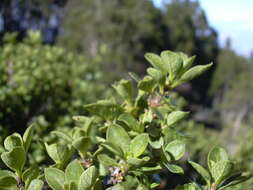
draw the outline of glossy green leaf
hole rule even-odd
[[[186,71],[191,67],[194,62],[196,58],[196,56],[191,56],[193,57],[187,58],[188,59],[184,60],[183,65],[184,71]]]
[[[106,137],[107,141],[115,146],[117,146],[121,148],[125,154],[128,152],[129,152],[130,138],[128,135],[128,134],[124,128],[119,125],[114,124],[114,125],[109,126],[108,130],[107,131]]]
[[[212,63],[205,65],[201,65],[195,66],[184,73],[181,77],[179,81],[181,81],[178,84],[178,85],[189,81],[199,76],[209,69],[211,68],[212,64]]]
[[[4,146],[6,150],[10,151],[15,148],[18,147],[23,147],[23,142],[22,137],[17,133],[15,133],[7,137],[4,141]]]
[[[65,180],[68,181],[75,181],[77,185],[78,184],[80,177],[84,171],[84,169],[82,165],[76,160],[73,161],[67,165],[66,169],[65,170]]]
[[[159,165],[152,167],[141,167],[140,170],[144,172],[157,172],[161,171],[162,167]]]
[[[165,77],[162,73],[162,72],[156,69],[152,68],[148,68],[147,71],[147,72],[154,80],[160,84],[164,84],[165,82]]]
[[[133,166],[138,167],[147,163],[150,159],[150,157],[146,156],[147,157],[139,158],[128,158],[127,163]]]
[[[169,66],[169,76],[171,81],[172,81],[178,77],[178,75],[180,72],[183,66],[183,61],[180,56],[176,53],[166,50],[168,51],[164,51],[161,53],[161,57],[163,62],[168,64]]]
[[[228,156],[226,150],[220,147],[216,147],[214,148],[209,152],[208,157],[208,166],[210,171],[212,168],[217,162],[222,161],[226,161],[228,160]]]
[[[149,139],[149,143],[152,148],[157,149],[161,148],[163,146],[164,142],[163,137],[160,137],[159,140],[157,140],[153,141]]]
[[[24,147],[26,152],[27,152],[30,146],[32,139],[34,131],[34,127],[33,125],[29,127],[28,127],[25,132],[23,136]]]
[[[64,172],[56,168],[47,168],[44,170],[45,176],[45,178],[49,186],[54,190],[64,190],[64,181],[65,177]]]
[[[185,152],[185,143],[182,141],[178,140],[174,140],[165,147],[165,151],[166,151],[171,155],[173,160],[178,160],[183,157],[183,156]]]
[[[138,87],[139,89],[144,91],[147,92],[152,92],[157,85],[155,81],[152,77],[148,76],[145,76],[140,82],[139,80]]]
[[[98,159],[100,163],[104,165],[105,166],[118,166],[118,165],[117,161],[113,159],[105,154],[101,154],[97,156]]]
[[[80,178],[79,182],[79,186],[78,190],[91,190],[93,185],[95,185],[96,181],[98,177],[98,172],[96,168],[94,167],[96,166],[91,166],[91,167],[84,171]]]
[[[122,98],[130,103],[132,103],[133,94],[132,83],[130,80],[122,80],[119,82],[112,86],[114,87],[114,88],[117,92]]]
[[[210,171],[212,175],[213,179],[214,177],[215,183],[216,185],[220,185],[220,184],[225,178],[229,176],[231,171],[232,171],[233,166],[232,162],[231,162],[227,160],[222,160],[217,162],[212,166],[212,167]]]
[[[56,144],[47,145],[49,144],[45,143],[46,150],[48,154],[53,161],[58,164],[63,164],[69,159],[71,155],[70,153],[71,153],[68,147],[69,146],[64,145]]]
[[[38,179],[33,179],[35,180],[32,180],[27,190],[42,190],[42,189],[44,182]]]
[[[170,113],[167,117],[167,125],[169,126],[173,125],[178,122],[185,118],[188,114],[189,116],[189,112],[178,111],[174,111]]]
[[[184,174],[184,170],[179,166],[174,164],[164,164],[165,166],[170,172],[178,174]]]
[[[17,147],[13,149],[9,152],[6,152],[2,153],[1,157],[4,163],[11,169],[15,171],[20,174],[24,166],[26,159],[26,155],[25,151],[23,147]]]
[[[151,65],[157,69],[159,69],[161,72],[166,74],[168,71],[168,66],[167,68],[166,64],[164,64],[160,56],[157,55],[153,53],[146,53],[145,56],[146,60],[148,60]]]
[[[137,136],[131,141],[130,146],[130,150],[132,153],[134,158],[135,156],[136,158],[143,154],[147,147],[148,146],[149,138],[148,134],[141,134]]]
[[[108,99],[106,100],[102,100],[98,101],[95,103],[89,104],[84,106],[84,108],[90,112],[92,114],[96,116],[99,116],[107,120],[113,120],[114,118],[119,116],[123,111],[123,109],[116,103],[114,99]]]

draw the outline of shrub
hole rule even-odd
[[[63,126],[71,123],[71,114],[76,114],[81,112],[84,104],[95,100],[104,90],[103,86],[98,81],[101,75],[97,65],[87,64],[87,60],[83,57],[67,52],[62,48],[42,44],[39,33],[30,32],[27,38],[21,43],[15,43],[15,34],[10,34],[6,36],[4,45],[0,49],[0,60],[1,64],[0,69],[0,130],[3,135],[4,128],[6,133],[15,131],[24,132],[29,123],[37,121],[42,127]]]
[[[154,66],[147,69],[148,75],[141,79],[134,74],[130,74],[137,83],[137,93],[131,80],[122,80],[112,86],[120,97],[97,101],[84,107],[92,116],[75,116],[76,127],[68,133],[57,131],[52,132],[59,138],[58,143],[50,144],[44,142],[47,153],[54,163],[44,167],[32,167],[26,166],[27,152],[32,139],[34,127],[29,127],[22,137],[16,133],[6,138],[4,144],[6,151],[0,156],[11,171],[2,170],[0,174],[0,184],[7,189],[36,189],[49,188],[56,190],[128,190],[132,189],[139,190],[153,189],[159,186],[159,181],[154,180],[154,176],[158,174],[162,169],[166,169],[170,172],[183,175],[185,171],[178,164],[178,160],[183,157],[186,149],[185,135],[177,133],[176,125],[190,113],[176,109],[170,94],[175,87],[198,76],[210,68],[212,64],[191,67],[195,57],[188,58],[184,53],[175,53],[168,51],[163,51],[160,56],[150,53],[144,57]],[[189,161],[192,166],[202,176],[206,183],[202,185],[193,182],[179,186],[176,190],[198,190],[202,189],[219,190],[241,183],[251,176],[246,173],[233,173],[233,162],[229,160],[226,151],[220,147],[213,147],[208,156],[208,171],[195,162]]]

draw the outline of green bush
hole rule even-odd
[[[71,122],[71,114],[84,113],[82,107],[86,103],[95,100],[104,93],[104,88],[99,81],[101,77],[101,72],[99,71],[98,64],[90,63],[83,57],[67,52],[62,48],[45,45],[41,44],[41,39],[39,33],[34,33],[30,32],[27,39],[21,43],[15,43],[15,34],[10,34],[5,37],[5,43],[0,49],[0,111],[0,130],[1,134],[15,131],[23,132],[29,124],[36,121],[39,125],[43,126],[43,131],[46,127],[65,126]]]
[[[98,101],[84,106],[91,116],[74,116],[76,126],[68,133],[57,131],[52,132],[58,137],[58,142],[51,144],[44,142],[45,148],[53,163],[46,166],[38,167],[26,165],[28,149],[32,139],[35,127],[31,126],[26,131],[23,136],[15,133],[4,140],[5,151],[1,156],[2,160],[11,171],[5,170],[0,171],[0,186],[4,189],[25,189],[29,190],[36,189],[43,189],[64,190],[98,190],[102,189],[113,190],[144,190],[153,189],[159,186],[159,181],[154,181],[154,176],[164,169],[176,174],[185,175],[182,167],[178,165],[178,161],[183,157],[186,150],[186,136],[177,132],[177,127],[180,123],[190,113],[178,110],[170,94],[174,88],[198,76],[210,68],[212,64],[191,67],[195,57],[188,58],[184,53],[175,53],[168,51],[163,51],[160,56],[150,53],[144,57],[154,66],[147,69],[147,74],[142,80],[134,74],[130,74],[138,84],[135,88],[131,80],[122,80],[112,86],[120,96]],[[247,180],[252,175],[245,173],[233,173],[234,162],[230,161],[225,150],[220,147],[214,147],[208,154],[208,170],[195,162],[189,161],[192,166],[205,179],[203,185],[193,182],[176,187],[176,190],[221,190]]]

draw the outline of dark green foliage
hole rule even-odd
[[[48,127],[64,126],[71,123],[71,114],[84,113],[81,108],[83,104],[91,101],[104,94],[104,87],[99,82],[101,74],[97,65],[88,65],[87,60],[83,57],[67,52],[62,48],[45,45],[41,44],[40,33],[29,33],[29,37],[22,43],[15,43],[14,38],[15,34],[6,36],[6,43],[0,49],[0,111],[0,125],[1,137],[6,132],[18,131],[23,132],[28,124],[35,121],[42,126],[44,131]]]
[[[176,105],[172,105],[173,97],[167,96],[177,86],[198,76],[208,69],[211,65],[195,66],[191,67],[186,64],[190,59],[185,54],[163,51],[160,56],[153,54],[148,60],[154,65],[158,64],[152,57],[158,58],[162,67],[152,68],[157,70],[162,81],[157,80],[157,75],[148,75],[138,81],[136,89],[130,81],[122,80],[113,86],[122,100],[107,99],[86,105],[85,109],[90,112],[92,116],[75,116],[76,126],[66,134],[59,131],[53,133],[59,137],[57,142],[50,144],[44,141],[46,150],[53,163],[52,165],[41,166],[42,168],[33,169],[24,167],[28,157],[27,151],[34,133],[34,125],[28,128],[22,138],[17,132],[7,137],[4,142],[5,151],[1,155],[2,160],[11,171],[0,170],[0,183],[4,184],[7,190],[30,190],[34,188],[42,190],[43,179],[47,182],[44,188],[56,190],[100,190],[104,189],[111,190],[119,189],[126,190],[146,190],[153,189],[159,186],[159,181],[154,181],[152,176],[164,170],[180,175],[184,175],[184,169],[179,165],[179,161],[184,155],[186,151],[186,136],[177,132],[177,127],[188,113],[178,110]],[[226,151],[219,147],[215,147],[208,155],[209,172],[196,163],[190,162],[193,167],[206,179],[208,190],[219,190],[242,182],[250,178],[252,174],[239,174],[233,175],[233,163],[228,158]],[[190,183],[175,188],[181,190],[200,190],[202,186],[195,183]],[[134,88],[137,92],[133,93]]]

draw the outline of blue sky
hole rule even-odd
[[[232,48],[238,52],[239,54],[249,56],[251,51],[253,50],[253,0],[199,0],[202,7],[205,11],[209,22],[219,33],[219,41],[222,47],[223,46],[226,38],[229,37],[232,39]],[[153,0],[157,5],[161,5],[162,0]]]

